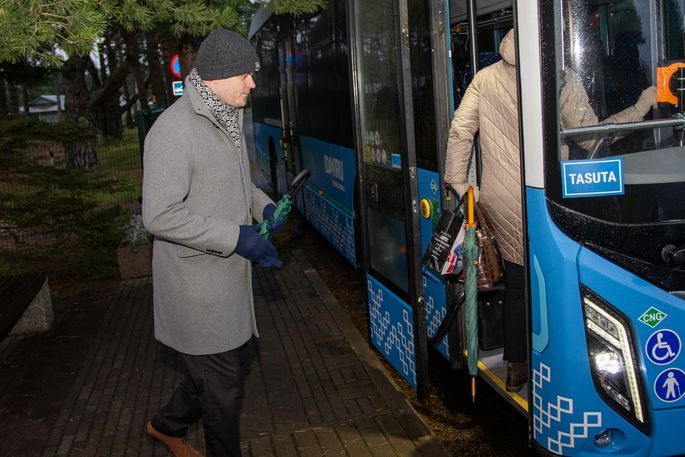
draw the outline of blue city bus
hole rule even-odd
[[[260,57],[261,69],[255,75],[256,87],[251,98],[255,141],[256,160],[277,193],[286,193],[291,178],[305,167],[311,174],[302,194],[296,201],[297,208],[351,264],[357,265],[358,232],[355,208],[356,188],[356,157],[354,149],[347,46],[345,1],[331,0],[326,9],[314,15],[297,17],[275,16],[267,9],[257,10],[248,35],[254,44]]]
[[[442,182],[446,140],[451,118],[475,69],[495,61],[499,41],[510,27],[516,27],[524,242],[531,380],[519,394],[504,391],[505,366],[501,346],[501,290],[479,296],[479,375],[529,419],[531,447],[540,455],[588,455],[667,456],[685,455],[685,441],[678,436],[685,425],[685,361],[681,336],[685,331],[685,173],[683,73],[685,66],[684,0],[541,0],[537,1],[479,0],[331,0],[323,12],[296,18],[257,14],[250,35],[260,54],[263,68],[252,100],[258,157],[278,191],[286,192],[288,179],[301,168],[311,168],[315,177],[298,203],[299,210],[367,277],[369,341],[424,399],[427,394],[429,369],[426,355],[430,344],[457,368],[463,366],[464,338],[460,316],[438,342],[433,338],[458,301],[462,284],[423,267],[420,261],[442,212],[454,208],[456,199]],[[570,74],[575,74],[596,120],[580,126],[564,127],[560,99]],[[643,118],[618,125],[609,117],[634,105],[643,89],[656,84],[658,104]],[[474,153],[472,181],[478,181],[478,153]],[[344,242],[334,233],[346,233]]]

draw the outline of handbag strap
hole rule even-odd
[[[494,235],[492,227],[488,218],[484,210],[482,210],[481,206],[477,201],[474,206],[475,214],[478,221],[479,228],[480,228],[489,233],[491,236]]]

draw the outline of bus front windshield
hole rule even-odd
[[[553,172],[548,173],[552,190],[550,197],[560,205],[573,211],[612,224],[655,224],[685,219],[685,132],[682,121],[685,108],[685,93],[676,87],[680,78],[685,76],[684,22],[685,0],[623,0],[608,2],[598,2],[594,0],[562,0],[557,15],[557,29],[560,33],[556,46],[559,57],[556,70],[559,130],[558,156]],[[564,171],[566,163],[619,157],[622,168],[623,193],[611,195],[570,195],[566,192]]]

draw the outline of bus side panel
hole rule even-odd
[[[422,271],[427,332],[426,330],[426,337],[431,338],[435,335],[447,312],[446,299],[446,292],[444,283],[438,276],[424,270]],[[446,335],[436,347],[441,354],[447,359],[450,359],[448,335]]]
[[[356,173],[355,155],[354,150],[301,135],[300,140],[301,147],[302,167],[312,171],[304,192],[304,215],[312,224],[352,265],[357,266],[354,200]]]
[[[421,246],[421,253],[425,252],[431,239],[434,230],[440,218],[440,181],[438,173],[419,168],[417,168],[418,190],[418,197],[421,204],[420,232]],[[434,336],[446,314],[446,294],[444,282],[440,276],[423,270],[423,282],[427,331],[427,338]],[[448,336],[445,336],[437,347],[438,351],[449,360]]]
[[[432,237],[432,235],[439,221],[441,215],[440,194],[440,181],[438,173],[417,168],[418,186],[418,197],[421,204],[420,232],[421,246],[421,253],[425,252]],[[424,213],[424,203],[429,209],[429,214]]]
[[[317,189],[307,184],[303,190],[304,200],[304,214],[311,224],[344,256],[346,260],[356,267],[355,235],[354,218],[348,213],[319,193]],[[301,206],[297,207],[302,212]]]
[[[650,440],[604,403],[594,388],[590,372],[579,286],[578,261],[580,246],[558,230],[548,215],[544,191],[540,189],[526,188],[528,233],[530,241],[530,268],[532,328],[531,385],[533,437],[538,444],[551,452],[564,455],[587,456],[609,451],[605,448],[601,449],[594,445],[594,436],[609,427],[615,427],[625,432],[620,455],[640,457],[650,445]]]
[[[285,165],[282,159],[284,153],[280,145],[282,137],[282,131],[280,127],[276,127],[258,122],[253,122],[256,161],[257,167],[261,169],[269,182],[278,182],[279,186],[278,192],[282,194],[287,192],[285,174]],[[272,176],[271,160],[276,160],[275,168],[278,178]]]
[[[415,355],[413,335],[413,309],[392,292],[368,274],[367,279],[367,287],[372,344],[413,388],[416,389],[416,374]]]
[[[311,174],[308,183],[324,193],[330,199],[341,205],[350,211],[354,208],[354,188],[356,173],[355,151],[351,149],[302,135],[300,139],[302,162],[302,167],[310,170]]]

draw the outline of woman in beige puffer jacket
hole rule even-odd
[[[506,386],[507,390],[514,392],[521,389],[527,379],[526,313],[524,296],[521,199],[517,90],[514,33],[512,28],[499,45],[502,60],[477,72],[467,89],[451,125],[448,142],[444,181],[460,195],[464,194],[468,187],[467,179],[468,167],[475,135],[479,130],[482,161],[482,173],[479,200],[481,207],[488,215],[505,262],[504,335],[504,359],[508,360]]]
[[[479,202],[488,215],[494,227],[503,258],[519,265],[523,264],[521,229],[521,201],[518,114],[514,35],[513,29],[506,34],[500,45],[502,60],[478,72],[467,89],[452,122],[448,138],[444,181],[452,186],[459,195],[463,195],[468,186],[467,179],[468,165],[476,132],[480,131],[480,143],[482,159],[482,177],[479,192]]]

